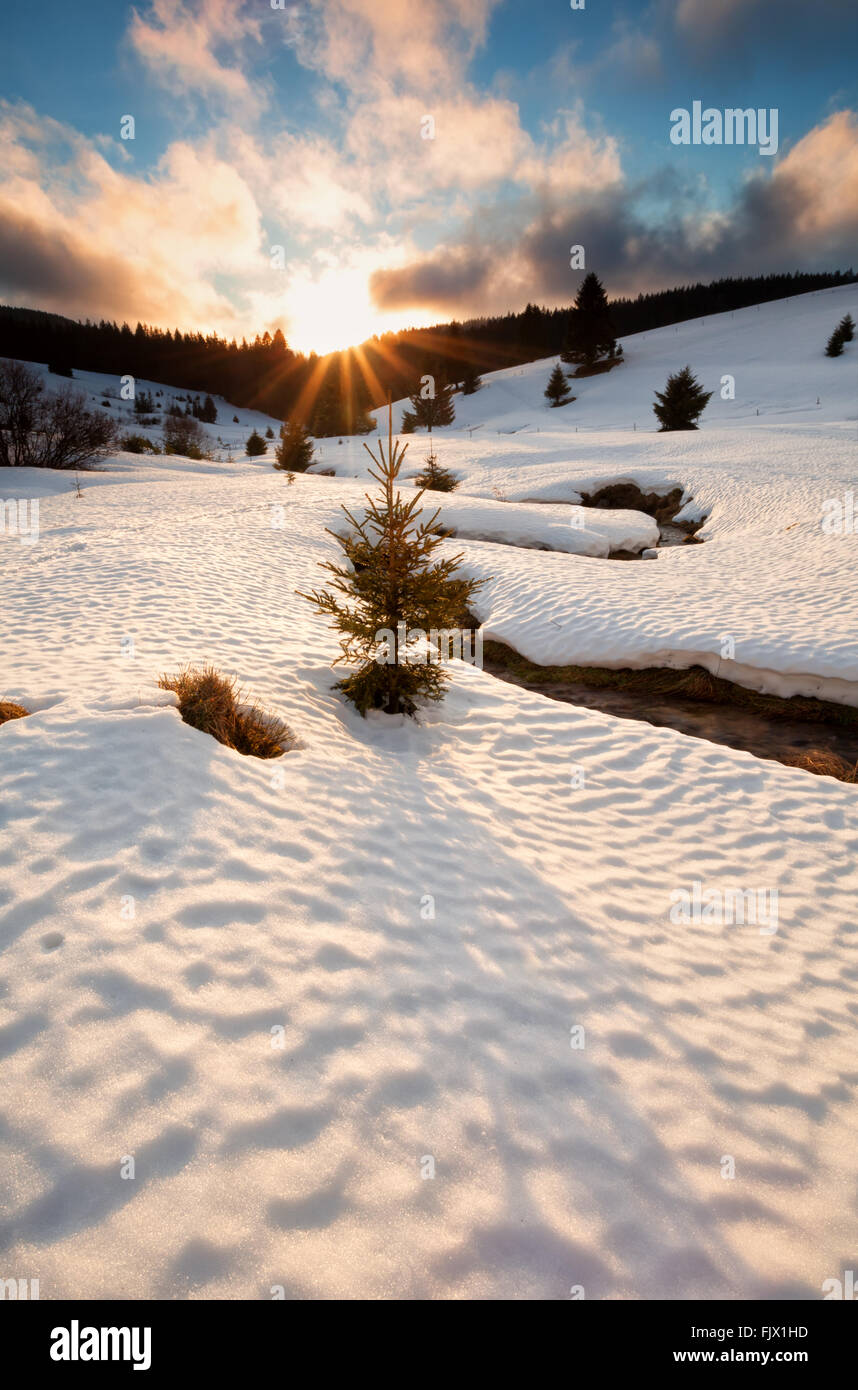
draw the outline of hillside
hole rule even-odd
[[[343,503],[360,506],[370,462],[358,439],[321,441],[318,464],[294,481],[225,447],[268,422],[217,400],[223,456],[210,462],[121,454],[83,476],[0,469],[0,498],[39,501],[36,537],[0,536],[0,696],[31,711],[0,726],[0,1163],[0,1248],[6,1270],[39,1273],[43,1298],[410,1298],[815,1298],[858,1246],[855,910],[858,806],[854,784],[526,690],[458,660],[446,700],[411,719],[357,714],[334,689],[336,637],[297,593],[323,581]],[[553,359],[492,375],[434,441],[460,489],[432,497],[468,571],[489,578],[475,606],[484,631],[535,661],[671,667],[702,663],[742,686],[858,705],[858,544],[854,530],[823,531],[824,503],[856,489],[856,341],[835,361],[821,356],[827,333],[847,310],[858,319],[858,287],[850,286],[626,339],[623,367],[576,384],[578,400],[552,411],[541,396]],[[290,725],[297,745],[275,763],[244,757],[183,722],[160,673],[210,660]],[[620,480],[661,495],[682,489],[681,518],[702,520],[702,544],[659,545],[656,522],[640,510],[582,507],[583,494]],[[686,361],[714,393],[698,434],[656,434],[651,395]],[[701,889],[751,904],[747,917],[676,911]],[[79,376],[91,396],[109,400],[118,378]],[[421,464],[427,437],[411,436],[407,473]],[[722,374],[735,375],[736,401],[718,398]]]

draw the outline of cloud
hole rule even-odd
[[[146,16],[132,9],[128,35],[132,48],[158,81],[174,90],[178,85],[183,91],[213,96],[253,107],[260,106],[260,95],[251,85],[240,65],[227,65],[217,56],[216,49],[228,49],[233,56],[247,38],[261,42],[261,20],[243,0],[196,0],[195,4],[181,0],[153,0]]]
[[[745,66],[755,57],[755,44],[761,44],[765,53],[777,52],[788,56],[799,66],[806,64],[809,52],[830,53],[833,40],[844,45],[856,32],[858,16],[854,0],[748,0],[679,0],[675,10],[676,31],[689,43],[697,58],[709,64],[728,62],[732,72],[737,65]]]
[[[415,95],[441,97],[462,84],[470,59],[485,40],[490,14],[500,0],[327,0],[320,6],[299,6],[290,11],[286,36],[303,64],[324,72],[327,77],[354,91],[370,91],[378,82],[401,91],[403,87]]]
[[[0,287],[7,300],[31,302],[36,292],[42,307],[65,313],[109,316],[127,314],[164,325],[180,322],[227,329],[239,320],[236,305],[214,286],[217,276],[250,282],[266,274],[267,252],[264,257],[260,213],[250,188],[237,171],[208,148],[177,142],[170,146],[152,173],[143,178],[111,166],[96,145],[55,122],[43,123],[29,107],[0,106],[0,131],[10,155],[0,187],[3,253],[0,257]]]
[[[225,156],[253,189],[258,201],[264,201],[271,214],[269,219],[274,241],[281,243],[288,237],[306,240],[324,233],[344,235],[350,232],[356,222],[368,225],[376,215],[367,184],[366,171],[342,154],[330,139],[318,135],[298,136],[285,130],[269,131],[265,143],[246,130],[231,128],[220,133]]]
[[[25,212],[0,194],[0,293],[3,297],[23,298],[27,303],[37,298],[42,304],[83,316],[92,313],[96,304],[111,305],[111,314],[122,316],[135,313],[143,288],[137,276],[129,276],[121,258],[97,251],[83,239],[64,228],[47,224],[36,216]]]
[[[677,172],[669,170],[632,185],[618,181],[566,201],[551,187],[540,198],[528,192],[509,207],[481,207],[456,241],[399,268],[376,271],[371,285],[378,308],[402,310],[411,304],[431,305],[437,313],[478,313],[520,307],[526,299],[558,304],[571,300],[580,277],[570,269],[570,245],[584,245],[588,266],[607,280],[612,293],[635,293],[699,278],[851,264],[858,241],[858,116],[843,110],[812,130],[769,172],[760,171],[743,183],[730,209],[715,214],[705,205],[699,179],[683,185]],[[665,208],[655,223],[650,209],[658,201]]]

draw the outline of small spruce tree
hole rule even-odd
[[[264,438],[254,429],[246,442],[245,446],[247,455],[251,457],[256,457],[264,455],[267,451],[267,444]]]
[[[689,365],[669,376],[664,392],[656,394],[656,404],[652,407],[660,423],[660,432],[691,430],[698,429],[697,422],[713,393],[705,391],[692,373]]]
[[[825,351],[825,355],[829,357],[835,357],[842,354],[844,345],[844,339],[839,326],[832,333],[826,345]]]
[[[551,403],[552,407],[557,407],[567,404],[572,399],[565,374],[558,362],[553,369],[544,393]]]
[[[280,431],[280,443],[276,446],[274,467],[285,472],[304,472],[312,461],[314,449],[311,437],[303,425],[294,419],[282,425]]]
[[[463,395],[469,395],[473,394],[479,389],[482,384],[481,379],[473,366],[469,366],[465,372],[462,389]]]
[[[826,345],[825,354],[830,357],[835,357],[841,355],[846,342],[852,341],[854,334],[854,321],[848,313],[839,323],[831,335]]]
[[[432,449],[425,459],[425,467],[415,478],[415,485],[421,489],[446,492],[454,490],[459,484],[454,474],[440,465],[436,454]]]
[[[396,485],[408,445],[393,444],[391,413],[387,454],[380,440],[377,455],[364,443],[376,467],[369,473],[381,486],[381,496],[367,496],[368,507],[364,520],[358,521],[344,505],[342,509],[352,529],[345,537],[332,533],[344,552],[345,564],[325,562],[323,567],[333,575],[332,592],[322,590],[300,595],[312,603],[319,614],[329,616],[340,635],[342,654],[337,660],[355,663],[357,668],[337,685],[362,714],[374,707],[389,713],[415,714],[418,699],[441,700],[449,677],[422,640],[430,631],[456,630],[468,601],[485,580],[469,580],[457,576],[461,555],[439,559],[435,555],[444,539],[433,530],[439,512],[424,522],[419,504],[422,492],[405,499]]]
[[[268,439],[274,439],[274,432],[270,426],[267,426],[265,433],[265,437]]]

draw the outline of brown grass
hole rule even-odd
[[[800,768],[816,774],[830,776],[847,783],[858,783],[858,764],[852,765],[845,759],[831,750],[819,749],[811,749],[806,752],[788,757],[786,761],[788,765]]]
[[[242,754],[267,759],[277,757],[294,747],[295,739],[284,722],[253,704],[247,704],[234,678],[221,675],[214,667],[206,665],[198,667],[187,666],[174,675],[162,675],[158,682],[160,688],[173,691],[177,695],[182,719],[191,726],[209,734],[226,746]]]
[[[20,705],[10,702],[0,701],[0,725],[11,720],[27,716],[30,712]]]

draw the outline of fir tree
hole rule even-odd
[[[421,492],[404,499],[396,484],[408,445],[393,444],[391,412],[387,455],[380,440],[377,455],[364,443],[376,467],[369,473],[381,486],[381,496],[367,498],[368,508],[364,519],[358,522],[345,506],[343,510],[352,530],[345,536],[334,535],[344,553],[345,564],[327,562],[322,566],[333,575],[332,592],[324,590],[303,594],[320,614],[329,616],[340,635],[342,654],[337,660],[356,664],[357,669],[337,684],[363,715],[371,708],[414,714],[417,699],[441,699],[449,678],[423,640],[430,631],[456,631],[470,597],[485,582],[455,577],[462,555],[436,560],[436,552],[444,539],[433,530],[438,511],[427,521],[422,521]]]
[[[473,366],[468,366],[465,372],[462,389],[463,395],[469,395],[473,394],[479,389],[482,384],[481,379]]]
[[[831,335],[826,346],[825,352],[827,356],[834,357],[842,354],[844,344],[853,340],[855,326],[851,315],[847,314],[841,320]]]
[[[253,457],[258,457],[264,455],[267,451],[267,444],[264,438],[254,429],[246,442],[245,448],[248,456]]]
[[[217,423],[217,411],[214,400],[210,394],[207,394],[200,410],[199,418],[206,423]]]
[[[270,426],[267,426],[265,433],[265,437],[268,439],[274,439],[274,432]]]
[[[319,438],[342,434],[341,404],[335,383],[331,381],[321,390],[312,413],[311,427],[313,436]]]
[[[312,461],[314,447],[308,432],[300,422],[291,420],[280,427],[280,443],[276,446],[274,467],[287,472],[304,472]]]
[[[842,354],[845,340],[843,335],[842,326],[840,324],[832,333],[827,343],[824,354],[830,357],[835,357]]]
[[[421,383],[409,399],[413,410],[406,415],[413,415],[415,425],[431,429],[452,424],[455,417],[452,385],[433,377],[426,389],[430,394],[423,395],[424,387]],[[414,431],[405,428],[405,419],[403,425],[403,432],[409,433]]]
[[[564,372],[558,362],[552,371],[544,395],[550,400],[552,407],[558,407],[567,404],[572,399]]]
[[[585,277],[580,287],[573,307],[570,311],[561,359],[564,363],[592,367],[602,362],[618,361],[622,355],[622,349],[617,343],[604,288],[595,273],[590,272]]]
[[[713,393],[705,391],[692,373],[689,365],[669,376],[663,393],[656,393],[656,403],[652,408],[660,423],[660,432],[694,430],[698,428],[697,421]]]
[[[458,485],[458,481],[452,472],[440,466],[437,456],[432,449],[425,459],[425,467],[414,479],[416,486],[422,489],[447,492],[454,490]]]

